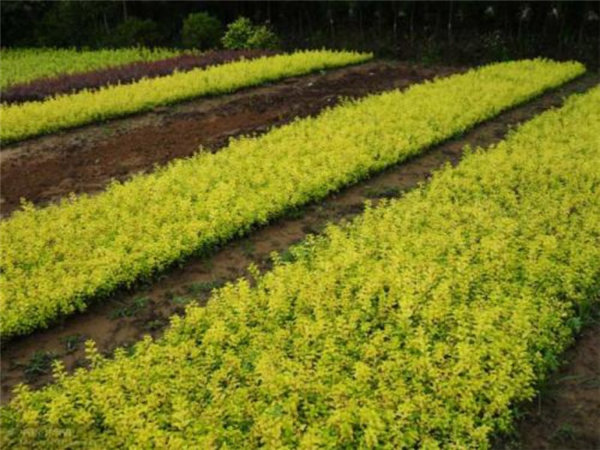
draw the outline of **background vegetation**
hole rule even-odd
[[[241,16],[247,17],[258,25],[266,25],[276,33],[284,49],[314,47],[342,48],[373,51],[377,54],[426,61],[464,64],[536,56],[545,56],[557,59],[579,59],[594,68],[598,68],[600,23],[599,3],[594,1],[550,2],[468,2],[464,1],[426,2],[407,1],[393,2],[322,1],[318,2],[264,2],[145,1],[140,2],[114,1],[79,2],[62,0],[58,2],[25,0],[21,1],[4,0],[2,4],[1,19],[2,46],[71,46],[95,48],[107,46],[127,46],[137,43],[145,45],[184,46],[182,33],[184,20],[192,13],[206,12],[223,24],[223,28]]]

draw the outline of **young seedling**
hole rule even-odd
[[[396,198],[401,195],[402,191],[399,187],[393,186],[376,186],[370,187],[365,189],[365,196],[369,198]]]
[[[149,321],[145,324],[145,328],[149,331],[155,331],[165,326],[165,320],[163,319],[156,319],[154,320]]]
[[[193,283],[185,287],[188,293],[194,296],[200,296],[204,294],[210,293],[213,289],[218,288],[224,285],[224,281],[217,280],[215,281],[210,281]]]
[[[255,251],[255,247],[254,243],[250,240],[247,239],[242,242],[241,246],[242,252],[247,258],[251,258],[254,255]]]
[[[139,297],[134,300],[131,305],[126,305],[111,312],[110,315],[110,319],[115,319],[128,317],[132,317],[134,316],[147,306],[151,299],[147,297]]]
[[[566,423],[561,425],[555,432],[553,435],[553,439],[558,440],[556,441],[564,442],[572,440],[575,438],[575,431],[574,427],[570,424]]]
[[[181,306],[185,306],[186,305],[190,302],[192,301],[192,299],[188,297],[176,296],[172,298],[172,302],[177,305]]]
[[[84,336],[79,334],[70,335],[66,336],[61,339],[65,346],[65,350],[67,354],[73,353],[78,348],[80,343],[84,342]]]
[[[52,362],[57,356],[51,352],[38,350],[34,354],[29,361],[27,365],[24,370],[25,376],[30,379],[45,374],[50,373],[52,366]]]
[[[290,263],[295,261],[296,257],[293,253],[290,248],[288,248],[279,253],[279,258],[281,262],[286,262]]]

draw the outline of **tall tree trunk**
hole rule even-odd
[[[362,42],[366,41],[365,40],[363,25],[362,7],[361,9],[360,5],[362,4],[358,3],[357,5],[359,20],[359,31],[361,39]]]
[[[413,1],[412,3],[410,17],[409,32],[411,45],[413,44],[414,40],[414,19],[416,4],[417,3]]]
[[[329,19],[329,31],[331,39],[332,43],[335,35],[333,27],[333,12],[330,7],[327,11],[327,16]]]
[[[451,45],[453,42],[452,21],[453,11],[453,1],[451,0],[449,4],[449,10],[447,27],[448,37],[448,41]]]
[[[393,22],[393,39],[394,51],[397,46],[397,33],[398,23],[397,25],[398,19],[398,13],[397,2],[393,2],[392,4]]]
[[[559,9],[559,14],[560,28],[558,34],[558,51],[559,55],[562,55],[564,43],[564,39],[565,27],[567,11],[567,6],[566,4]]]

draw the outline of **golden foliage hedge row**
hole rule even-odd
[[[3,252],[0,300],[1,323],[0,334],[4,337],[26,333],[38,327],[45,327],[56,317],[85,309],[87,300],[156,273],[170,264],[247,231],[251,226],[264,223],[288,209],[325,195],[385,167],[403,160],[553,86],[558,85],[584,71],[580,64],[534,60],[496,64],[444,79],[413,86],[404,92],[394,91],[337,107],[317,117],[300,120],[256,138],[241,138],[216,154],[201,153],[189,159],[179,160],[149,175],[139,176],[124,184],[115,183],[100,195],[69,200],[43,209],[26,208],[0,223],[0,242]]]
[[[6,48],[0,50],[1,67],[0,90],[15,84],[31,81],[36,79],[80,72],[85,72],[140,61],[154,61],[176,56],[183,51],[170,49],[137,47],[135,48],[109,49],[86,51],[79,51],[75,49],[27,48]]]
[[[390,448],[457,449],[489,447],[492,434],[510,428],[514,403],[533,397],[535,383],[557,364],[557,358],[578,326],[577,310],[585,309],[600,293],[600,88],[572,99],[562,109],[543,113],[488,152],[472,152],[456,167],[438,172],[430,183],[400,199],[368,211],[346,227],[331,226],[324,235],[294,249],[295,262],[278,262],[272,271],[256,277],[255,287],[244,280],[215,291],[206,307],[190,306],[184,318],[176,318],[162,340],[138,342],[131,357],[120,351],[113,360],[104,360],[88,345],[93,368],[68,376],[57,366],[57,384],[34,393],[22,386],[10,406],[2,410],[3,443],[14,447],[75,448]]]
[[[343,66],[362,62],[372,58],[372,54],[341,51],[323,51],[299,51],[292,54],[285,54],[229,63],[202,69],[195,69],[157,78],[146,79],[130,84],[105,86],[97,90],[60,95],[50,99],[9,105],[0,105],[0,116],[2,120],[0,131],[0,140],[5,143],[84,124],[152,109],[157,106],[165,105],[195,97],[227,93],[242,88],[297,75],[305,74],[313,71]]]

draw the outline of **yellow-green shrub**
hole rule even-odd
[[[487,153],[471,153],[455,168],[448,168],[435,175],[429,185],[366,213],[346,227],[331,226],[323,237],[314,238],[294,250],[295,263],[277,263],[273,271],[256,277],[256,287],[243,280],[216,291],[206,307],[191,306],[183,318],[174,318],[166,336],[154,343],[148,338],[136,345],[133,357],[119,351],[113,360],[104,360],[89,348],[94,368],[68,377],[58,368],[58,383],[35,393],[22,386],[13,402],[2,411],[3,446],[58,448],[390,448],[457,449],[490,447],[490,436],[511,426],[511,406],[534,395],[534,385],[553,367],[578,324],[573,311],[600,296],[600,87],[569,101],[566,106],[535,118]]]
[[[89,71],[130,63],[140,61],[153,61],[172,57],[182,53],[180,50],[136,47],[137,48],[107,49],[88,51],[80,51],[73,49],[27,48],[7,48],[0,50],[0,90],[15,84],[32,81],[36,79]]]
[[[313,71],[343,66],[362,62],[372,58],[372,54],[340,51],[323,51],[299,51],[292,54],[285,54],[233,62],[207,68],[175,73],[167,76],[142,80],[131,84],[106,86],[94,91],[82,91],[72,94],[61,95],[40,102],[35,101],[11,105],[0,105],[0,115],[2,119],[2,126],[0,130],[0,140],[4,143],[101,120],[148,110],[161,105],[165,105],[195,97],[227,93],[238,89],[284,78],[308,73]]]
[[[26,333],[38,327],[44,327],[58,316],[85,309],[89,297],[107,292],[153,274],[193,253],[245,232],[253,225],[262,224],[287,209],[324,196],[373,172],[403,160],[508,108],[582,73],[581,64],[535,60],[496,64],[451,77],[414,86],[404,92],[394,91],[340,106],[317,117],[300,120],[256,138],[244,138],[231,142],[229,146],[216,154],[203,153],[189,159],[175,161],[169,166],[149,175],[139,176],[124,184],[113,183],[104,193],[91,197],[84,196],[42,209],[26,208],[0,224],[0,243],[3,253],[0,300],[2,337]]]

